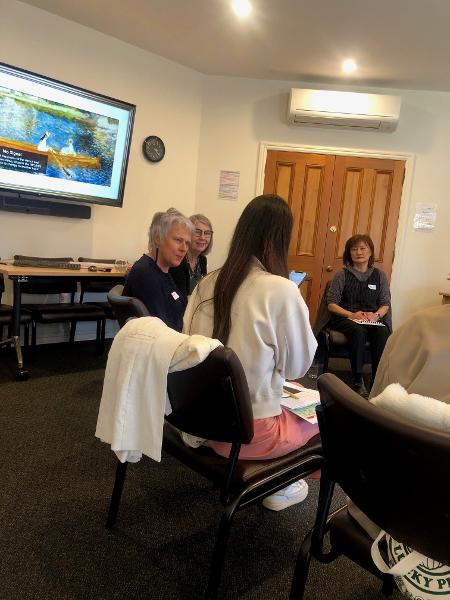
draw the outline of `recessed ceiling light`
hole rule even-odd
[[[355,61],[352,59],[347,59],[342,62],[342,70],[343,72],[348,74],[353,72],[357,69],[357,65]]]
[[[248,17],[252,10],[252,7],[249,1],[250,0],[233,0],[231,4],[233,10],[237,16],[242,17]]]

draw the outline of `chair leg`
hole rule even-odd
[[[32,346],[36,346],[36,330],[37,326],[36,321],[33,320],[32,323],[32,333],[31,344]]]
[[[223,567],[231,525],[234,515],[239,504],[239,500],[236,500],[227,506],[221,518],[219,529],[213,553],[208,584],[205,596],[205,600],[214,600],[217,598]]]
[[[75,338],[77,321],[71,321],[70,328],[70,335],[69,340],[70,344],[74,344]]]
[[[96,347],[97,355],[101,355],[104,353],[105,341],[106,318],[97,321]]]
[[[383,580],[382,589],[381,591],[382,595],[386,596],[387,597],[391,596],[396,586],[394,578],[391,576]]]
[[[123,463],[118,461],[116,472],[115,480],[108,513],[106,524],[106,528],[112,528],[116,521],[118,511],[125,479],[128,462]]]
[[[306,537],[303,542],[298,555],[295,567],[293,579],[290,594],[290,600],[302,600],[304,594],[311,558],[311,549],[312,529]]]

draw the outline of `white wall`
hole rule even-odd
[[[369,90],[402,95],[403,105],[399,129],[393,134],[319,129],[308,127],[290,128],[285,123],[287,97],[290,87],[300,87],[300,83],[205,76],[117,40],[14,0],[0,0],[0,33],[2,61],[137,104],[137,109],[123,209],[93,206],[92,219],[85,221],[0,212],[0,256],[9,256],[16,252],[40,255],[64,254],[121,257],[133,260],[146,246],[146,226],[154,212],[174,205],[186,213],[202,212],[211,217],[215,230],[215,247],[209,259],[210,268],[221,266],[233,228],[243,208],[255,194],[260,142],[372,150],[376,152],[408,153],[415,155],[415,169],[411,176],[411,194],[403,199],[392,284],[396,325],[414,310],[440,302],[438,291],[450,288],[446,278],[450,270],[447,234],[450,219],[448,151],[450,139],[450,94],[418,91]],[[439,219],[434,233],[416,233],[411,228],[416,202],[437,202]],[[236,170],[241,172],[239,200],[235,201],[218,201],[219,170]],[[159,134],[166,142],[166,158],[154,166],[145,161],[141,153],[142,140],[151,133]]]
[[[14,0],[0,0],[0,61],[138,105],[137,106],[123,208],[93,206],[91,220],[83,220],[0,212],[0,257],[7,257],[17,253],[48,256],[69,255],[75,256],[119,257],[134,260],[146,247],[146,230],[154,212],[174,205],[187,214],[194,212],[203,79],[199,73],[77,24]],[[141,150],[143,140],[150,134],[157,134],[165,141],[166,155],[161,163],[151,164],[143,158]]]
[[[357,131],[288,126],[285,119],[289,88],[302,87],[300,83],[254,80],[223,77],[208,77],[204,92],[197,188],[197,209],[211,217],[215,231],[215,247],[209,263],[212,267],[219,266],[226,255],[229,240],[237,218],[247,203],[255,195],[259,145],[261,141],[283,144],[372,150],[376,152],[406,153],[414,155],[415,169],[410,175],[411,193],[405,192],[402,203],[392,284],[395,325],[400,324],[411,312],[440,302],[439,291],[450,288],[450,283],[446,279],[450,271],[449,249],[450,203],[447,196],[450,185],[450,170],[448,166],[450,139],[450,94],[400,90],[366,90],[401,95],[403,102],[400,124],[396,132],[391,134]],[[435,202],[438,206],[438,219],[434,233],[413,232],[412,223],[416,202]],[[240,170],[240,192],[238,201],[218,200],[219,170]]]

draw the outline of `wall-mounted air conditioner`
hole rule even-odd
[[[315,125],[361,129],[378,131],[391,132],[395,130],[398,123],[401,104],[401,98],[397,96],[309,89],[291,89],[288,110],[288,123],[294,125]]]

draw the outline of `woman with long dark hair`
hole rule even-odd
[[[376,371],[387,340],[392,328],[390,316],[390,293],[387,278],[384,272],[374,266],[374,245],[371,238],[364,234],[356,234],[347,240],[343,255],[344,268],[338,271],[331,282],[327,295],[328,308],[332,317],[329,322],[330,327],[341,332],[347,337],[353,378],[353,388],[365,398],[368,394],[362,374],[366,341],[370,339],[370,346],[372,365],[372,381],[375,377]]]
[[[236,352],[243,366],[248,382],[254,417],[254,437],[251,443],[241,447],[240,458],[258,460],[282,456],[302,446],[319,431],[317,426],[308,423],[281,406],[282,391],[285,379],[295,379],[304,375],[312,362],[317,344],[309,323],[308,310],[295,284],[288,279],[287,253],[291,236],[293,219],[291,211],[283,199],[274,195],[263,195],[252,200],[244,210],[236,226],[227,258],[222,268],[203,278],[194,290],[187,307],[184,320],[184,332],[191,334],[197,333],[217,338]],[[273,510],[279,510],[303,500],[308,492],[307,484],[302,480],[264,500],[264,505]],[[207,445],[223,456],[228,456],[231,445],[208,440]]]

